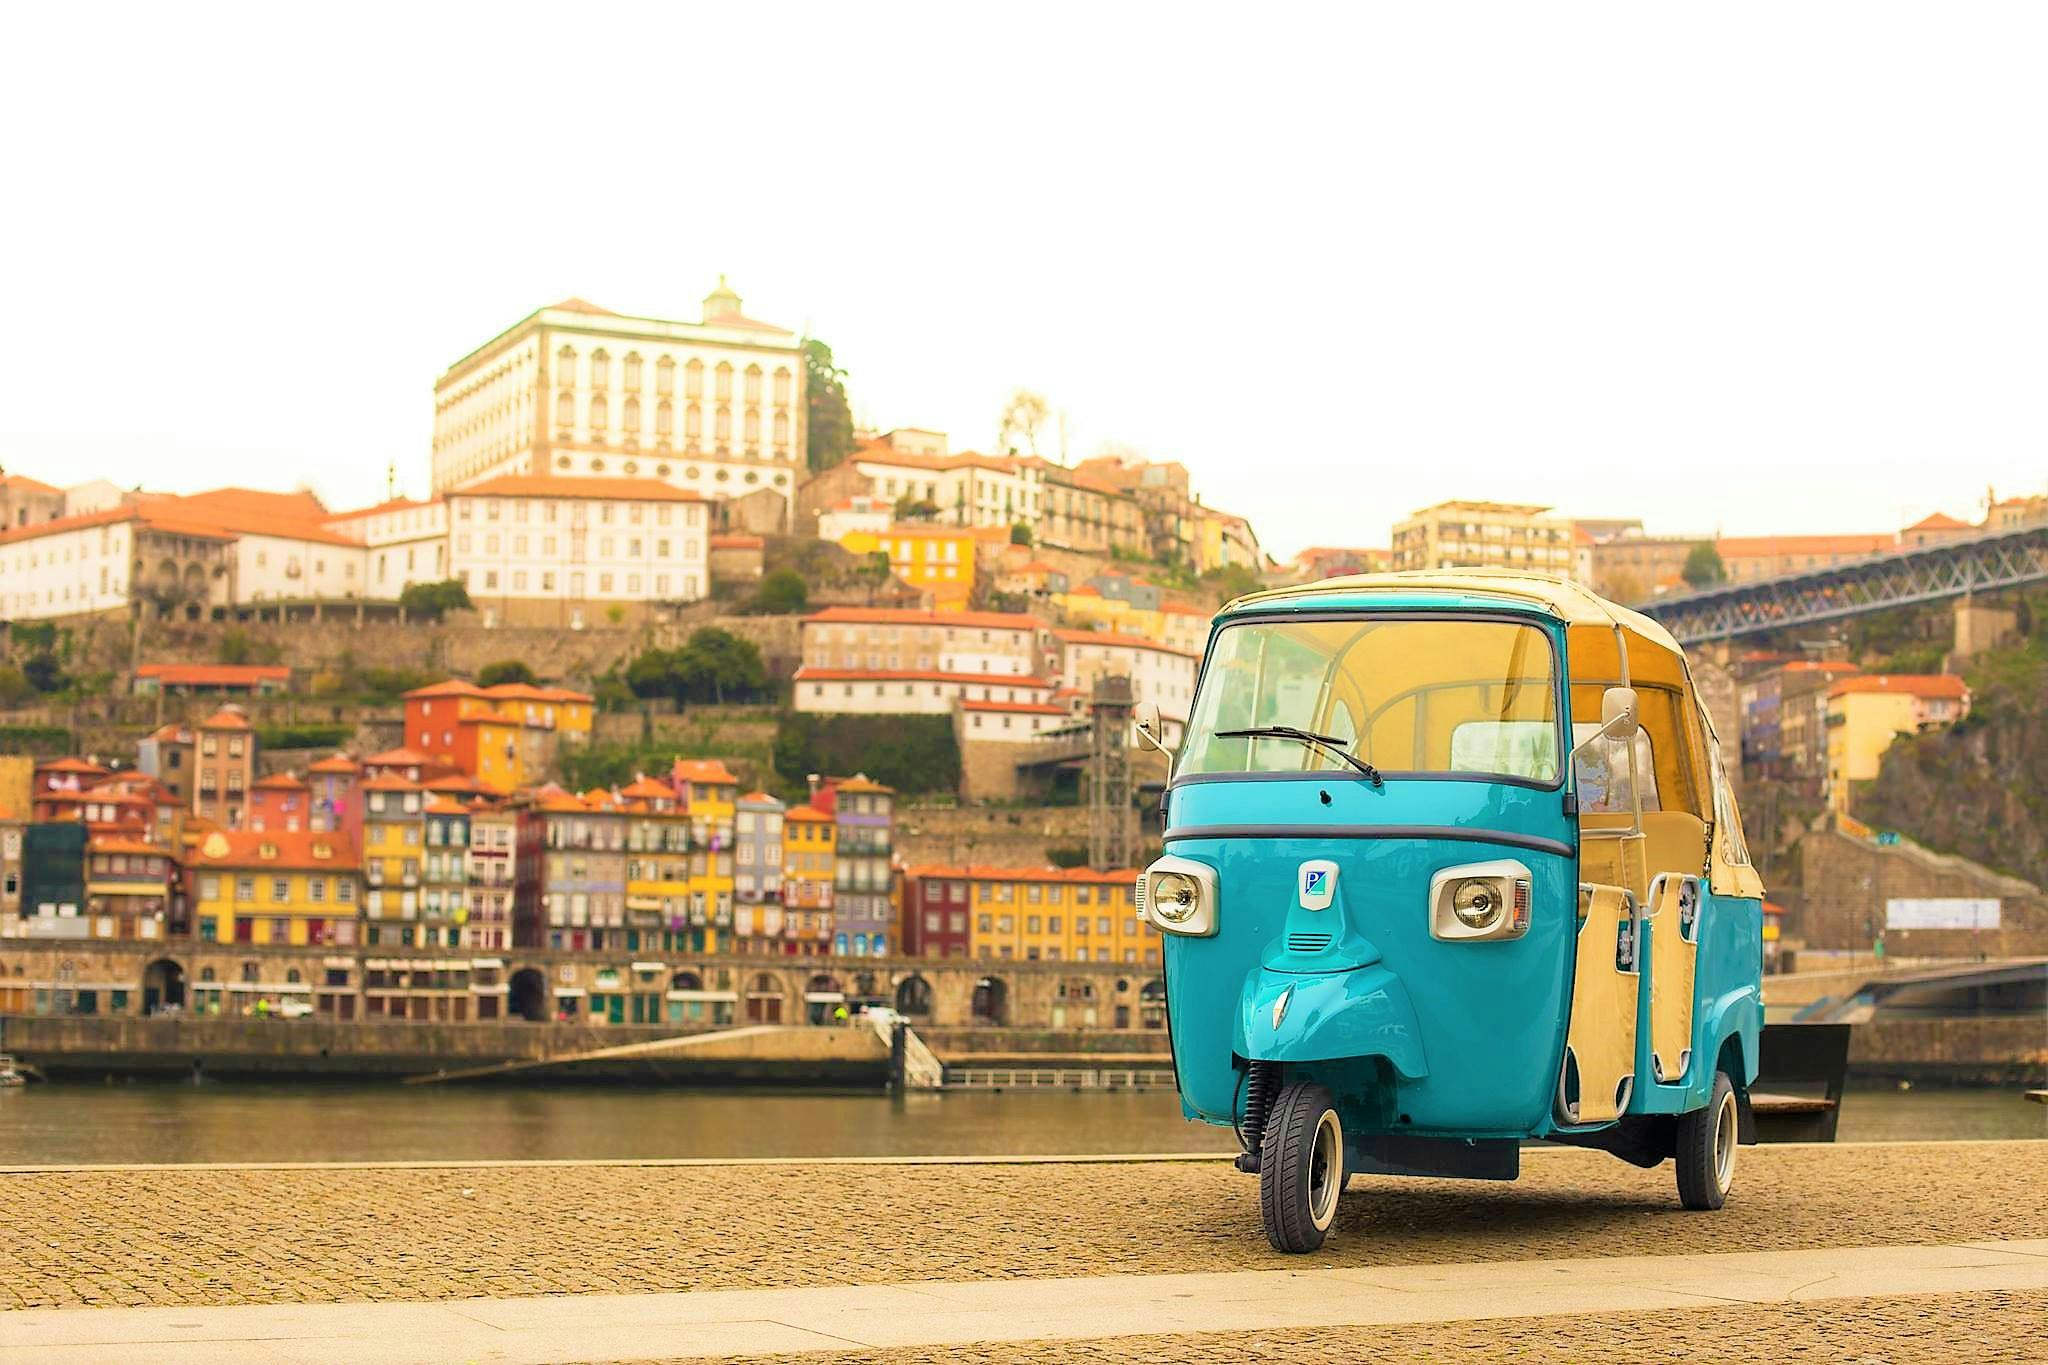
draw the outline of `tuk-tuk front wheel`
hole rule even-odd
[[[1678,1123],[1676,1157],[1677,1182],[1682,1205],[1689,1210],[1720,1210],[1732,1184],[1738,1140],[1738,1106],[1732,1082],[1725,1072],[1717,1071],[1707,1106],[1682,1115]]]
[[[1294,1083],[1282,1089],[1263,1131],[1260,1154],[1260,1199],[1263,1225],[1273,1248],[1284,1253],[1307,1253],[1320,1248],[1334,1219],[1340,1193],[1345,1183],[1343,1129],[1330,1092],[1318,1084]]]

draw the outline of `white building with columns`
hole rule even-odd
[[[501,476],[652,479],[714,501],[772,488],[789,501],[805,465],[805,370],[801,339],[794,332],[744,316],[740,298],[721,279],[696,323],[621,315],[576,298],[536,311],[451,366],[437,381],[431,481],[437,494]]]

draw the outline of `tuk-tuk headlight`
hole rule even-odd
[[[1453,910],[1458,920],[1468,928],[1475,931],[1483,931],[1491,927],[1502,915],[1502,902],[1499,885],[1490,879],[1470,878],[1458,883],[1453,892]]]
[[[1195,879],[1183,873],[1163,872],[1155,875],[1150,890],[1149,904],[1160,919],[1174,925],[1183,925],[1194,916],[1200,907],[1201,887]]]
[[[1139,878],[1136,889],[1138,913],[1155,928],[1170,934],[1186,936],[1208,936],[1217,932],[1218,895],[1215,869],[1190,859],[1167,855],[1150,865]]]
[[[1442,868],[1431,879],[1428,910],[1432,937],[1442,941],[1497,941],[1521,938],[1529,929],[1531,910],[1531,874],[1526,866],[1512,859]]]

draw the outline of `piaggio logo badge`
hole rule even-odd
[[[1313,860],[1300,865],[1298,872],[1299,905],[1306,910],[1319,911],[1329,909],[1333,902],[1337,877],[1337,865],[1329,860]]]

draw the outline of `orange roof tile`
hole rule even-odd
[[[164,846],[122,835],[95,835],[90,838],[89,851],[97,853],[116,853],[150,855],[169,858],[175,857],[172,850]]]
[[[251,790],[287,790],[302,791],[307,790],[307,784],[289,771],[272,774],[258,779],[251,784]]]
[[[234,831],[214,830],[203,835],[188,858],[193,865],[219,867],[267,867],[356,872],[359,862],[358,849],[346,835],[327,832],[284,831]],[[265,848],[272,850],[266,857]]]
[[[780,800],[766,791],[756,790],[738,798],[738,802],[753,805],[781,805]]]
[[[450,678],[437,683],[414,689],[403,694],[403,699],[428,698],[437,698],[445,696],[475,696],[484,694],[484,690],[465,680]]]
[[[201,722],[199,728],[220,730],[229,729],[237,729],[244,730],[252,728],[246,716],[232,708],[222,707],[207,719]]]
[[[832,785],[836,791],[864,794],[894,794],[895,789],[867,778],[863,773],[850,778],[833,779]]]
[[[405,747],[399,747],[368,756],[361,761],[364,766],[418,766],[431,763],[431,759],[427,755]]]
[[[362,782],[358,789],[367,792],[381,792],[385,791],[406,792],[416,792],[424,790],[422,784],[413,781],[395,772],[386,772]]]
[[[338,752],[328,757],[311,763],[308,768],[308,773],[344,773],[353,774],[360,771],[360,764],[346,754]]]
[[[1843,679],[1832,684],[1827,691],[1830,697],[1854,694],[1881,693],[1899,693],[1926,699],[1964,700],[1969,694],[1965,680],[1957,675],[1867,674]]]
[[[834,817],[807,803],[791,808],[785,812],[785,822],[804,823],[821,823],[830,824],[834,823]]]
[[[98,775],[105,775],[111,772],[109,768],[76,756],[67,756],[35,764],[35,769],[39,772],[74,773]]]
[[[676,758],[671,769],[671,776],[678,780],[709,785],[737,785],[738,778],[729,771],[720,759],[690,759]]]
[[[212,686],[253,685],[263,681],[284,682],[289,680],[290,668],[282,666],[156,663],[137,666],[136,677],[155,679],[167,686]]]
[[[675,793],[673,786],[642,774],[635,781],[622,788],[620,794],[624,797],[636,799],[674,799]]]
[[[1896,537],[1888,534],[1735,537],[1723,538],[1715,542],[1718,552],[1724,559],[1739,558],[1838,555],[1873,555],[1897,548]]]
[[[1903,529],[1910,531],[1940,530],[1945,531],[1973,531],[1980,528],[1961,521],[1938,511]]]
[[[434,796],[427,801],[424,807],[425,813],[443,815],[468,815],[469,808],[449,797],[443,796]]]
[[[694,503],[711,501],[701,495],[685,491],[657,479],[629,477],[593,477],[505,475],[473,485],[449,490],[447,496],[526,497]]]

